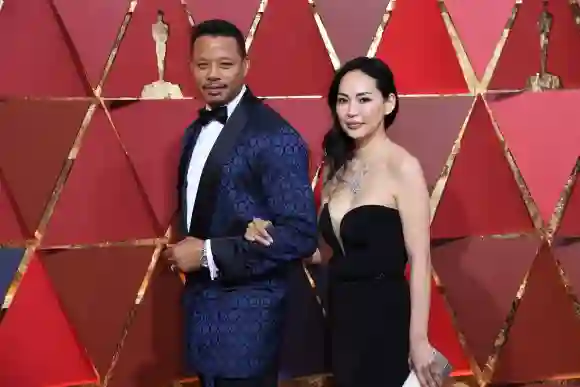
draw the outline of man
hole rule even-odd
[[[191,39],[191,67],[196,82],[207,105],[200,113],[199,118],[186,130],[179,170],[179,191],[183,228],[188,236],[166,252],[167,258],[186,274],[184,301],[188,364],[196,369],[204,386],[227,387],[277,387],[278,360],[289,272],[303,258],[311,256],[317,248],[316,210],[308,174],[308,153],[304,140],[285,120],[255,97],[244,83],[249,64],[245,49],[243,34],[231,23],[221,20],[209,20],[194,27]],[[271,220],[273,242],[268,246],[247,242],[243,237],[247,225],[254,217]]]

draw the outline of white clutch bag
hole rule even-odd
[[[447,358],[437,350],[434,350],[434,361],[436,372],[440,375],[442,380],[445,380],[449,376],[452,371],[452,367]],[[402,387],[421,387],[419,380],[415,372],[412,369],[408,377],[404,383]]]

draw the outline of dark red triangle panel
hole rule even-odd
[[[177,168],[180,155],[182,138],[186,129],[197,116],[197,110],[201,107],[201,103],[195,100],[168,100],[150,101],[145,100],[131,104],[112,110],[113,123],[141,182],[159,223],[164,230],[168,227],[170,220],[176,209]]]
[[[540,36],[538,28],[538,22],[542,9],[542,0],[527,0],[520,5],[514,23],[502,52],[489,87],[491,89],[521,89],[525,87],[527,78],[540,71]],[[576,88],[580,87],[580,37],[580,28],[575,24],[569,0],[550,0],[548,10],[554,17],[549,39],[548,72],[560,77],[565,88]]]
[[[184,375],[182,364],[182,356],[184,352],[181,326],[182,322],[180,297],[182,290],[182,283],[178,276],[170,270],[165,262],[159,262],[153,274],[148,288],[130,327],[108,387],[150,387],[169,386],[171,381],[176,380]]]
[[[342,63],[358,56],[366,56],[372,41],[383,18],[390,0],[358,0],[354,2],[350,0],[316,0],[316,9],[330,38],[337,55]]]
[[[26,1],[5,1],[0,12],[0,36],[6,37],[2,40],[2,48],[3,54],[0,63],[0,97],[7,96],[60,97],[73,96],[86,96],[88,92],[88,86],[86,80],[82,74],[82,70],[75,59],[75,54],[68,45],[63,32],[58,23],[49,1],[43,0],[30,0]]]
[[[513,173],[504,154],[504,150],[496,133],[483,100],[478,98],[462,138],[459,152],[455,158],[432,224],[432,234],[434,238],[451,238],[475,235],[506,234],[533,230],[534,226]]]
[[[279,112],[294,128],[298,130],[304,139],[308,144],[310,151],[310,175],[312,180],[316,171],[322,160],[322,141],[326,132],[330,129],[332,122],[326,100],[324,99],[272,99],[265,102]]]
[[[31,262],[12,303],[0,326],[0,365],[0,386],[33,387],[76,385],[97,381],[92,366],[61,309],[56,295],[40,261],[34,258]]]
[[[247,35],[257,14],[261,0],[247,0],[243,1],[235,0],[215,0],[208,2],[205,0],[186,0],[187,7],[189,10],[195,23],[198,24],[204,20],[213,19],[222,19],[230,21],[238,27],[243,33]]]
[[[248,83],[254,93],[259,96],[291,96],[326,95],[334,71],[327,51],[315,21],[311,7],[307,0],[270,0],[259,24],[250,49],[251,66],[248,75]],[[277,51],[273,52],[274,47]]]
[[[105,376],[122,335],[124,325],[135,302],[139,288],[144,278],[153,254],[154,247],[113,247],[109,248],[81,249],[66,250],[42,253],[40,257],[68,319],[100,375],[101,379]]]
[[[61,172],[89,106],[89,102],[81,101],[12,100],[0,103],[0,167],[26,226],[28,235],[32,236],[37,228],[43,213],[55,187],[57,179]]]
[[[448,301],[455,313],[459,328],[464,335],[469,348],[480,368],[484,369],[486,363],[493,350],[494,343],[507,317],[518,290],[537,253],[540,243],[538,236],[529,235],[510,239],[489,237],[485,238],[473,237],[447,242],[432,250],[433,266],[444,286]]]
[[[8,191],[8,187],[4,182],[0,173],[0,243],[5,243],[25,240],[22,224],[21,224],[19,217],[14,207],[14,201],[11,199],[11,195]]]
[[[563,216],[561,219],[559,227],[557,231],[557,235],[563,237],[580,237],[580,179],[577,175],[575,183],[571,190],[570,196],[567,202]]]
[[[407,0],[397,2],[389,20],[376,54],[390,66],[395,76],[395,80],[399,93],[406,94],[455,93],[468,92],[467,86],[455,51],[440,12],[437,0]]]
[[[151,0],[138,2],[121,43],[110,71],[104,83],[102,96],[107,97],[139,97],[144,86],[158,80],[158,76],[155,41],[152,36],[152,25],[156,22],[158,9],[164,11],[164,22],[169,25],[169,37],[167,43],[164,80],[180,86],[181,91],[184,96],[191,96],[194,91],[193,79],[189,69],[189,38],[191,27],[183,4],[178,0]]]
[[[572,299],[568,296],[553,257],[549,249],[545,246],[536,259],[529,275],[525,291],[508,334],[506,344],[501,350],[493,379],[496,383],[519,382],[530,380],[541,380],[561,375],[578,374],[580,370],[580,346],[576,345],[580,340],[580,320],[575,315]]]
[[[412,154],[420,160],[429,189],[432,190],[438,180],[451,153],[453,146],[468,115],[474,100],[472,96],[445,96],[443,97],[401,97],[400,102],[400,110],[394,125],[389,129],[388,134],[391,139],[404,147]]]
[[[560,264],[565,274],[567,280],[575,296],[580,300],[580,239],[576,238],[572,239],[562,238],[558,238],[554,243],[553,251],[555,257]]]
[[[479,0],[466,2],[461,0],[445,0],[445,5],[451,17],[453,24],[457,31],[459,37],[477,77],[481,80],[489,63],[500,40],[503,31],[506,26],[515,5],[515,0]]]
[[[557,203],[573,170],[579,154],[580,134],[577,115],[580,98],[580,90],[551,92],[514,94],[510,96],[496,97],[490,95],[487,97],[494,117],[501,131],[530,192],[544,220],[549,222]]]
[[[98,108],[83,138],[81,147],[55,208],[44,235],[42,246],[96,243],[108,241],[123,241],[138,238],[151,238],[164,233],[156,224],[153,213],[136,179],[127,157],[104,111]]]
[[[88,78],[93,88],[98,85],[102,77],[104,69],[130,4],[130,0],[101,0],[97,2],[80,2],[73,0],[52,0],[58,15],[61,19],[79,57]]]

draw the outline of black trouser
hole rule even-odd
[[[203,376],[200,376],[201,384],[204,387],[277,387],[278,383],[278,373],[276,369],[272,371],[269,371],[259,376],[248,378],[207,378]]]

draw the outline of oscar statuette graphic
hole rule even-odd
[[[155,47],[157,62],[158,76],[158,80],[150,84],[145,85],[141,93],[141,98],[150,99],[166,99],[183,98],[183,95],[178,85],[168,82],[164,80],[165,72],[165,63],[167,48],[167,43],[170,36],[169,26],[165,23],[163,11],[159,10],[157,14],[157,20],[152,26],[152,36],[155,43]]]
[[[548,3],[544,0],[544,8],[539,19],[538,24],[540,35],[540,71],[529,78],[526,87],[527,89],[535,92],[539,92],[549,90],[562,89],[562,84],[560,78],[556,75],[550,74],[547,69],[549,38],[553,23],[553,15],[548,11],[547,7]]]

